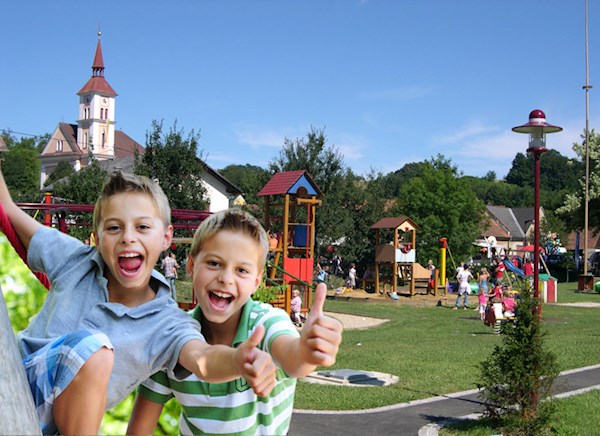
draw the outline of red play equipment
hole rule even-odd
[[[292,289],[300,290],[303,301],[303,310],[310,308],[312,295],[310,285],[312,281],[315,264],[314,259],[315,225],[316,207],[322,203],[322,192],[305,170],[299,170],[276,173],[267,183],[257,195],[263,197],[265,201],[265,214],[264,225],[267,230],[278,233],[278,245],[274,252],[269,278],[271,283],[284,283],[288,285],[285,293],[271,303],[284,309],[289,312]]]

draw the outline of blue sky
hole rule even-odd
[[[218,169],[230,164],[255,164],[265,167],[282,147],[284,138],[301,138],[313,127],[324,127],[329,144],[339,148],[346,164],[361,175],[373,168],[386,173],[441,153],[452,160],[466,175],[482,176],[491,170],[504,178],[516,153],[527,149],[527,136],[513,133],[510,128],[525,123],[531,110],[544,109],[548,122],[563,127],[565,131],[548,136],[548,146],[572,158],[572,142],[579,141],[585,126],[585,69],[584,0],[370,0],[110,1],[23,1],[3,2],[0,50],[3,60],[0,75],[0,128],[31,134],[51,133],[60,121],[75,123],[78,113],[78,91],[89,78],[100,25],[106,78],[116,92],[116,125],[143,145],[152,120],[163,120],[167,128],[176,120],[180,129],[200,131],[200,145],[209,164]],[[589,1],[589,29],[590,84],[594,85],[599,55],[600,4]],[[590,128],[595,128],[600,117],[600,101],[594,88],[590,92]]]

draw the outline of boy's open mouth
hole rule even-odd
[[[230,294],[217,291],[209,291],[209,297],[210,301],[213,306],[218,309],[226,309],[233,300],[233,296]]]
[[[139,270],[142,265],[144,258],[140,255],[136,253],[127,253],[119,256],[118,261],[119,266],[122,271],[127,274],[134,274]]]

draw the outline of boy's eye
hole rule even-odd
[[[219,266],[219,263],[216,261],[212,260],[208,260],[207,263],[207,265],[211,267],[215,267]]]
[[[119,230],[120,227],[116,225],[111,225],[106,228],[107,231],[114,231]]]
[[[238,268],[238,272],[242,274],[246,274],[250,272],[247,269],[243,268]]]
[[[146,230],[150,229],[150,226],[146,224],[142,224],[137,227],[142,230]]]

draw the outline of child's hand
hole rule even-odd
[[[265,332],[264,326],[260,325],[255,330],[250,338],[243,343],[236,349],[235,358],[236,364],[240,369],[242,376],[246,379],[250,386],[259,397],[263,397],[269,394],[275,385],[276,379],[276,366],[272,360],[271,355],[257,348]]]
[[[302,329],[300,340],[300,357],[302,361],[308,364],[320,366],[330,366],[335,363],[337,354],[342,337],[342,324],[337,320],[323,314],[323,305],[326,298],[326,293],[327,289],[325,283],[319,283],[316,289],[314,302],[309,315],[307,321]]]

